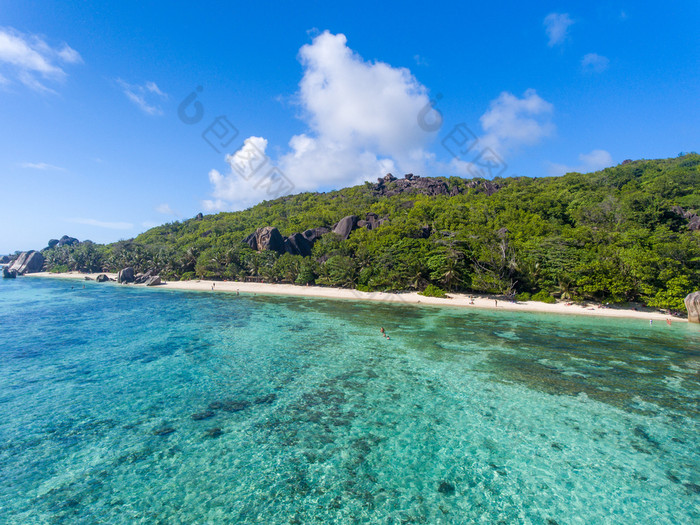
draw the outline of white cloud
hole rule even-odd
[[[419,66],[428,66],[429,64],[428,60],[418,54],[417,54],[413,56],[415,63]]]
[[[28,169],[48,170],[65,171],[65,168],[60,167],[46,163],[36,163],[24,162],[19,164],[20,167]]]
[[[72,64],[81,63],[83,62],[82,58],[78,52],[70,47],[64,43],[62,48],[57,54],[64,62]]]
[[[155,82],[148,81],[143,86],[135,84],[131,84],[117,78],[117,82],[122,89],[127,98],[143,111],[150,115],[163,115],[163,111],[158,104],[162,100],[167,99],[167,94],[161,91]]]
[[[607,69],[609,65],[609,60],[607,57],[599,55],[595,53],[588,53],[583,57],[581,61],[581,65],[584,71],[587,72],[601,73]]]
[[[342,144],[350,144],[363,149],[376,149],[379,154],[409,157],[411,149],[421,149],[426,142],[426,132],[418,126],[417,115],[429,102],[426,88],[413,77],[408,69],[392,67],[382,62],[368,63],[347,47],[344,34],[334,35],[326,31],[300,49],[300,59],[304,68],[304,75],[300,83],[300,100],[309,124],[318,136]]]
[[[213,193],[214,199],[202,201],[206,211],[223,211],[243,208],[266,199],[277,197],[282,195],[267,195],[266,177],[275,167],[266,152],[268,142],[265,138],[252,136],[246,139],[240,149],[224,158],[229,167],[229,171],[225,175],[214,169],[209,172],[209,180],[213,187]]]
[[[592,172],[600,170],[613,164],[613,159],[609,152],[604,150],[596,149],[587,154],[580,154],[579,157],[580,164],[576,166],[569,166],[561,164],[550,163],[548,169],[550,175],[556,176],[571,172],[582,173]]]
[[[67,75],[61,65],[65,64],[74,64],[81,63],[82,59],[79,53],[64,43],[60,48],[51,47],[40,36],[24,34],[11,28],[0,28],[0,66],[3,72],[0,76],[4,81],[0,83],[9,84],[9,78],[13,78],[35,91],[55,93],[55,91],[44,84],[48,81],[62,81]]]
[[[568,29],[574,22],[568,14],[550,13],[545,18],[543,22],[548,39],[548,46],[552,47],[563,43],[567,36]]]
[[[167,95],[161,91],[155,82],[149,81],[144,86],[146,90],[152,93],[154,93],[163,97],[167,98]]]
[[[387,171],[422,172],[431,155],[424,149],[435,138],[437,130],[427,131],[419,125],[418,115],[430,104],[427,89],[405,68],[395,68],[383,62],[368,62],[351,50],[343,34],[334,35],[326,31],[301,48],[298,56],[304,70],[296,100],[302,110],[302,118],[309,127],[308,132],[294,136],[288,141],[290,150],[279,158],[278,167],[298,190],[312,190],[352,185],[384,175]],[[208,176],[214,188],[213,199],[203,202],[207,210],[239,208],[269,197],[262,197],[261,188],[256,188],[254,182],[241,177],[233,170],[225,176],[213,169]],[[251,145],[264,152],[268,141],[259,137],[250,137],[240,151],[226,159],[229,164],[236,155],[249,155]]]
[[[522,146],[533,145],[553,133],[555,128],[550,119],[553,112],[553,106],[538,95],[534,89],[527,89],[521,98],[507,92],[501,93],[498,98],[492,101],[489,108],[479,119],[485,135],[479,138],[482,147],[490,147],[502,156]]]
[[[71,218],[66,221],[73,223],[99,227],[108,229],[123,230],[128,230],[133,229],[134,225],[132,223],[124,222],[107,222],[89,218]]]
[[[220,199],[215,199],[213,200],[207,199],[202,201],[202,204],[206,212],[207,211],[213,212],[228,211],[233,211],[237,210],[242,209],[242,205],[235,205],[229,202],[224,201]]]
[[[454,175],[465,177],[473,177],[475,172],[479,168],[474,163],[462,160],[458,158],[452,158],[450,162],[445,165],[441,166],[441,171]]]
[[[155,209],[155,211],[164,215],[179,217],[180,215],[179,213],[171,208],[169,204],[165,203],[158,205]]]
[[[304,70],[296,98],[308,128],[306,132],[290,137],[288,150],[274,162],[266,155],[268,144],[266,138],[250,136],[239,150],[225,158],[230,168],[225,174],[215,169],[209,172],[213,198],[202,202],[207,211],[235,210],[294,191],[317,191],[359,184],[366,180],[374,181],[388,172],[409,173],[440,172],[475,176],[475,165],[462,158],[440,163],[427,148],[436,137],[438,129],[427,126],[436,119],[427,90],[404,68],[395,68],[383,62],[368,62],[348,48],[345,36],[325,31],[300,49],[299,58]],[[523,146],[533,145],[554,132],[552,121],[553,106],[532,90],[528,90],[520,97],[504,91],[495,99],[481,118],[482,135],[478,138],[484,162],[501,157]],[[265,174],[276,173],[275,185],[265,184]],[[427,109],[434,113],[425,118]]]

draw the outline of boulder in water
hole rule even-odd
[[[3,278],[12,278],[12,279],[16,278],[17,274],[16,270],[10,270],[7,266],[3,266]]]
[[[105,274],[101,274],[96,277],[96,281],[100,283],[109,281],[109,277]]]

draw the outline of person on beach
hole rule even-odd
[[[474,300],[474,296],[470,296],[470,303],[468,304],[473,305],[475,304]]]
[[[498,303],[497,299],[494,299],[495,305],[495,307],[497,307],[497,303]]]

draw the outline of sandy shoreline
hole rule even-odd
[[[425,297],[414,292],[397,294],[378,292],[362,292],[355,290],[314,286],[301,286],[286,284],[253,283],[226,281],[193,280],[189,281],[168,281],[156,288],[211,292],[296,296],[319,298],[372,301],[399,304],[414,304],[498,310],[541,313],[633,318],[638,319],[661,321],[671,318],[673,322],[688,322],[685,318],[672,317],[661,312],[648,309],[638,310],[614,308],[600,308],[596,305],[567,304],[563,302],[549,304],[533,301],[513,303],[499,300],[496,307],[494,299],[486,296],[474,296],[474,304],[470,304],[469,296],[462,294],[449,294],[449,299]],[[87,276],[93,279],[100,274],[85,274],[76,272],[56,273],[41,272],[27,275],[33,277],[66,278],[82,280]],[[115,280],[117,274],[106,274]]]

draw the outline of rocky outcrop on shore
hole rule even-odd
[[[9,256],[5,255],[1,256],[0,257],[0,264],[6,264],[10,263],[11,259]]]
[[[157,275],[149,277],[145,282],[144,281],[145,286],[155,286],[163,284],[161,278]]]
[[[134,281],[133,279],[134,284],[144,284],[152,277],[156,275],[156,272],[153,270],[148,270],[147,272],[143,273],[137,273],[134,277]]]
[[[135,270],[131,266],[123,269],[117,274],[117,281],[121,284],[143,284],[147,286],[154,286],[163,284],[159,274],[158,276],[153,269],[143,273],[135,273]],[[112,279],[103,274],[97,277],[97,282],[105,282]]]
[[[23,275],[27,273],[35,273],[43,270],[43,266],[45,261],[43,255],[39,252],[31,250],[33,251],[22,252],[9,267],[8,269],[16,271],[18,275]]]
[[[16,278],[17,274],[18,273],[14,270],[10,270],[7,266],[3,267],[3,278],[12,278],[12,279]]]
[[[121,284],[122,283],[133,283],[135,279],[135,272],[132,267],[128,267],[119,271],[117,278],[117,282]]]
[[[694,323],[700,323],[700,291],[697,291],[690,294],[686,297],[684,301],[688,315],[688,321]]]

